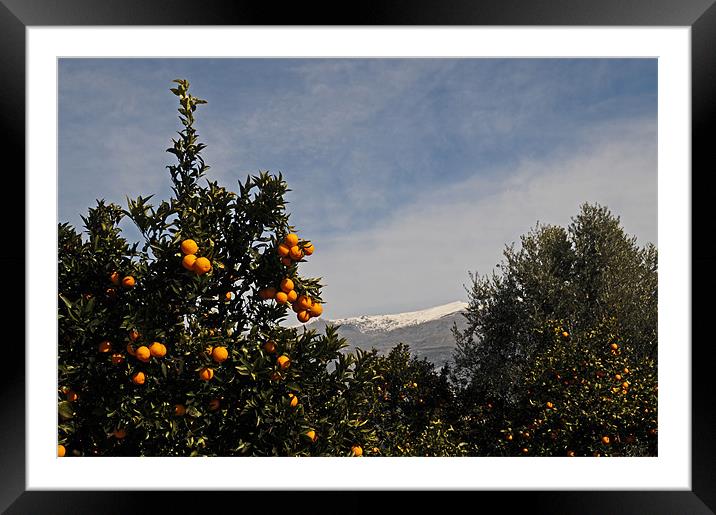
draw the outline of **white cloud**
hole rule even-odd
[[[602,124],[586,133],[583,143],[569,150],[562,150],[541,161],[523,161],[513,169],[493,170],[488,180],[483,172],[474,178],[433,191],[426,191],[384,224],[374,229],[348,233],[323,241],[315,241],[317,250],[302,270],[302,274],[322,276],[325,286],[323,298],[327,301],[325,316],[330,318],[418,309],[467,298],[463,287],[468,281],[468,270],[488,274],[501,259],[505,244],[515,242],[537,222],[567,225],[584,202],[597,202],[608,207],[619,216],[627,233],[637,235],[639,244],[657,241],[657,179],[656,128],[650,120]]]

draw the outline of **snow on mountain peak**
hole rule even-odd
[[[378,315],[363,315],[363,316],[330,320],[330,324],[343,325],[351,325],[362,333],[381,331],[389,331],[404,327],[412,326],[439,319],[466,309],[468,303],[460,301],[456,301],[451,303],[417,311],[394,314]]]

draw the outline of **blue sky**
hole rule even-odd
[[[168,90],[174,78],[188,78],[194,95],[209,100],[198,112],[196,128],[207,147],[203,156],[211,167],[209,177],[234,190],[238,181],[260,170],[281,171],[291,186],[289,209],[301,235],[313,240],[317,250],[302,272],[324,277],[327,318],[405,311],[466,299],[467,270],[488,274],[501,257],[502,249],[539,221],[566,225],[584,201],[606,203],[640,243],[657,241],[657,61],[647,59],[61,59],[59,67],[59,218],[81,228],[80,215],[100,197],[126,206],[125,195],[170,196],[170,180],[165,166],[173,160],[165,151],[178,126],[175,97]]]

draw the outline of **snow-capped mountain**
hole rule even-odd
[[[465,320],[462,314],[467,306],[465,302],[457,301],[451,303],[418,311],[381,315],[370,315],[332,320],[314,319],[307,326],[322,332],[327,324],[340,326],[338,333],[349,341],[349,349],[358,348],[366,350],[373,348],[385,353],[399,343],[408,344],[412,352],[419,357],[424,357],[441,367],[451,356],[456,343],[451,330],[455,323],[461,330],[465,325]]]

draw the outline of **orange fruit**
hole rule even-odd
[[[305,323],[307,323],[310,319],[310,312],[307,310],[303,310],[305,311],[302,311],[297,314],[297,318],[300,322]]]
[[[565,338],[569,337],[569,333],[567,331],[563,331],[562,334],[563,337]]]
[[[233,295],[232,292],[226,292],[225,296],[225,300],[228,301],[232,300]]]
[[[511,434],[507,434],[506,436],[506,440],[508,441],[512,441],[513,440],[513,436]]]
[[[126,288],[131,288],[135,286],[135,279],[131,276],[126,276],[122,281],[122,285]]]
[[[314,430],[310,430],[305,433],[305,435],[313,442],[315,442],[317,440],[317,436]]]
[[[574,457],[575,455],[575,451],[571,450],[568,450],[567,452],[567,456],[570,457]]]
[[[119,285],[120,283],[120,276],[118,272],[116,271],[115,271],[111,273],[110,278],[111,283],[115,285]]]
[[[311,316],[316,317],[322,316],[321,315],[323,311],[323,310],[322,306],[320,302],[313,302],[309,309]]]
[[[194,240],[190,239],[185,239],[181,244],[181,250],[183,254],[188,255],[195,254],[198,250],[198,245]]]
[[[279,256],[284,257],[288,255],[290,251],[290,248],[286,245],[282,243],[283,244],[279,244],[277,248],[277,252]]]
[[[123,355],[118,353],[116,353],[111,356],[111,360],[113,364],[121,364],[125,361],[123,360],[125,359]]]
[[[291,362],[289,357],[285,355],[282,355],[277,358],[277,362],[279,366],[282,370],[289,368]]]
[[[127,353],[133,356],[136,356],[136,351],[134,347],[131,343],[128,343],[126,349]]]
[[[199,371],[199,375],[202,380],[207,381],[211,380],[213,378],[214,374],[214,370],[210,368],[204,367]]]
[[[194,263],[193,269],[197,275],[203,275],[211,270],[212,266],[210,261],[204,257],[198,257]]]
[[[307,310],[311,308],[312,302],[310,298],[308,296],[304,295],[300,295],[297,299],[298,306],[302,308],[302,310]]]
[[[132,381],[134,384],[141,385],[145,383],[146,378],[144,373],[140,371],[140,372],[135,373],[132,377]]]
[[[353,447],[352,445],[351,451],[355,457],[358,457],[362,456],[363,452],[362,448],[360,446],[356,445],[354,445]]]
[[[619,346],[617,345],[619,344],[613,343],[610,346],[610,348],[613,350],[617,350]]]
[[[119,429],[118,429],[113,432],[113,436],[118,439],[122,439],[126,437],[126,430],[122,428],[121,428]]]
[[[290,278],[286,278],[282,280],[280,285],[281,289],[282,290],[287,293],[292,290],[294,289],[294,283]]]
[[[175,407],[174,412],[175,416],[184,416],[186,412],[186,409],[184,405],[180,404],[176,404]]]
[[[276,344],[271,339],[264,344],[263,349],[268,353],[275,353],[276,351]]]
[[[620,380],[622,379],[622,375],[620,374],[616,374],[615,377],[616,380]]]
[[[77,392],[73,391],[74,390],[69,390],[66,395],[66,400],[70,402],[74,402],[78,400],[79,396],[78,396]]]
[[[303,258],[303,251],[297,246],[295,246],[290,248],[289,255],[291,259],[297,261]]]
[[[276,302],[280,304],[284,304],[288,302],[288,297],[286,293],[282,291],[280,291],[276,293],[275,298]]]
[[[194,254],[188,254],[190,255],[185,255],[182,259],[182,266],[186,269],[193,272],[193,268],[197,258]]]
[[[623,370],[624,374],[628,374],[629,373],[629,369],[628,368],[624,368]]]
[[[220,406],[220,400],[218,399],[212,399],[209,403],[209,409],[212,411],[216,411]]]
[[[523,454],[527,454],[529,451],[529,449],[525,447],[526,448],[522,448],[521,450]]]
[[[98,346],[98,351],[101,353],[106,353],[110,352],[112,347],[110,342],[106,340],[101,341]]]
[[[312,255],[314,251],[314,247],[312,243],[310,242],[308,242],[304,245],[303,250],[304,254],[308,256]]]
[[[228,351],[226,347],[217,346],[213,348],[211,354],[212,358],[215,362],[220,363],[224,362],[228,357]]]
[[[292,290],[287,293],[287,301],[291,303],[295,302],[297,299],[298,295],[295,290]]]
[[[548,402],[547,401],[546,406],[548,409],[552,409],[554,406],[554,404],[552,402]]]
[[[58,457],[64,457],[66,453],[66,450],[64,446],[62,445],[58,445],[58,449],[57,454]]]
[[[281,263],[285,266],[291,266],[293,262],[290,257],[286,256],[286,257],[281,258]]]
[[[294,233],[290,233],[285,237],[284,242],[284,244],[288,247],[290,248],[297,245],[299,240],[298,236]]]
[[[140,346],[140,347],[136,349],[135,356],[139,360],[144,362],[148,362],[149,361],[151,356],[151,352],[149,348],[145,346]]]
[[[136,329],[132,329],[129,333],[129,337],[132,342],[134,342],[138,340],[140,336],[140,334]]]
[[[261,299],[266,300],[273,299],[276,293],[276,288],[271,287],[267,287],[259,291],[259,295]]]
[[[610,444],[610,440],[609,436],[604,436],[601,438],[601,442],[606,445]]]
[[[296,407],[298,404],[298,397],[291,393],[289,393],[289,398],[291,399],[290,404],[291,407]]]
[[[165,356],[167,351],[166,346],[161,343],[157,342],[153,342],[149,348],[150,354],[155,357],[160,358]]]
[[[625,381],[625,382],[622,383],[622,387],[626,389],[627,388],[629,387],[629,383]]]

